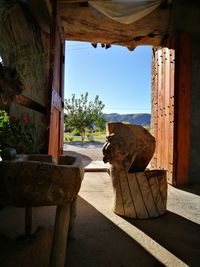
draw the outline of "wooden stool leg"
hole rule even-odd
[[[76,212],[77,200],[75,200],[75,201],[71,203],[70,208],[70,214],[69,229],[69,233],[73,235],[72,233],[74,226],[76,216]]]
[[[53,267],[64,267],[66,250],[67,239],[69,223],[70,219],[70,203],[68,203],[64,205],[57,206],[55,224],[54,228],[54,232],[52,248],[50,260],[50,266]]]
[[[25,210],[25,234],[27,235],[31,235],[32,229],[32,207],[26,207]]]

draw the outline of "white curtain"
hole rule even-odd
[[[93,1],[89,1],[89,4],[105,15],[111,18],[112,19],[125,24],[129,24],[134,22],[149,14],[150,13],[160,5],[161,1],[162,0],[113,0],[111,1],[105,1],[101,2]]]

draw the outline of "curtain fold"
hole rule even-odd
[[[142,18],[150,13],[154,10],[161,4],[161,0],[114,0],[110,1],[99,2],[95,1],[89,1],[89,4],[100,12],[112,19],[117,21],[121,23],[128,24],[132,23]]]

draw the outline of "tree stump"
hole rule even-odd
[[[111,175],[113,183],[113,211],[119,215],[134,218],[142,219],[156,217],[160,216],[166,212],[167,194],[167,188],[166,171],[162,170],[149,170],[142,172],[129,173],[125,172],[116,173],[111,169]]]

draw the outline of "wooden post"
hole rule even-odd
[[[31,235],[32,229],[32,207],[26,207],[25,210],[25,234],[27,235]]]
[[[68,232],[69,223],[70,219],[70,203],[68,203],[63,205],[57,206],[55,224],[54,228],[54,232],[52,248],[50,259],[50,267],[64,267],[65,261],[66,247]]]
[[[189,172],[190,150],[190,100],[192,63],[191,64],[192,56],[192,52],[191,35],[188,33],[181,33],[177,41],[175,55],[176,59],[175,70],[175,133],[174,137],[175,153],[175,181],[176,185],[181,185],[188,184],[189,180]]]
[[[76,210],[77,202],[77,198],[75,201],[71,203],[70,208],[70,215],[69,226],[68,230],[69,228],[69,237],[73,238],[73,231],[76,215]]]

